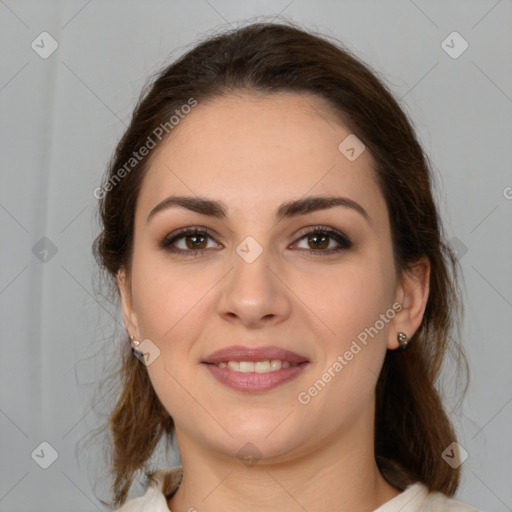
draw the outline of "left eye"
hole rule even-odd
[[[322,253],[337,252],[341,250],[350,248],[352,244],[348,238],[344,234],[328,229],[316,229],[303,234],[299,239],[299,241],[305,239],[305,240],[309,247],[305,249],[314,248],[313,252]],[[329,247],[332,241],[337,243],[339,247]]]
[[[308,245],[306,249],[315,254],[322,254],[333,253],[350,248],[352,243],[347,236],[340,232],[331,229],[317,227],[314,229],[300,233],[297,244],[304,239]],[[185,229],[172,236],[166,237],[159,243],[160,247],[172,253],[191,254],[198,254],[205,251],[207,248],[208,239],[214,240],[213,236],[207,231],[198,229]],[[331,241],[335,242],[339,245],[331,248]],[[178,247],[178,242],[182,242],[182,247]]]

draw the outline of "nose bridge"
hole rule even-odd
[[[252,236],[247,236],[236,246],[232,256],[233,269],[229,274],[227,283],[224,289],[222,299],[219,305],[219,313],[225,316],[236,317],[241,321],[249,324],[255,324],[265,318],[281,319],[289,313],[290,303],[282,284],[276,277],[272,267],[279,264],[273,261],[271,256],[272,252],[268,247],[261,244]]]
[[[248,236],[236,247],[233,256],[234,269],[230,278],[231,294],[236,293],[241,300],[244,297],[251,302],[263,300],[263,295],[270,295],[276,284],[273,282],[274,278],[269,268],[271,264],[270,250],[267,245],[262,245],[253,236]]]

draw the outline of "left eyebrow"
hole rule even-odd
[[[365,209],[358,203],[346,197],[330,196],[309,196],[304,198],[283,203],[278,208],[275,215],[276,219],[279,220],[339,206],[351,209],[359,213],[369,222],[369,216]],[[151,210],[146,221],[147,222],[159,212],[174,207],[181,207],[203,215],[224,219],[228,218],[226,205],[220,201],[192,196],[170,196],[162,201]]]

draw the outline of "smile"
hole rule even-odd
[[[242,392],[259,393],[268,391],[278,387],[298,377],[310,364],[309,362],[297,363],[290,363],[289,361],[273,360],[265,360],[256,362],[248,361],[233,361],[214,363],[202,363],[216,381],[234,390]]]
[[[233,361],[221,362],[215,365],[219,368],[228,368],[237,372],[248,373],[253,372],[260,373],[264,373],[276,371],[282,368],[286,368],[298,366],[298,363],[291,363],[288,361],[284,361],[277,359],[273,359],[271,360],[264,360],[255,362],[251,361]]]

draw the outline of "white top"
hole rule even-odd
[[[377,508],[372,512],[482,512],[473,507],[450,498],[439,492],[429,493],[428,489],[422,482],[416,482],[408,487],[397,496]],[[155,475],[156,482],[150,482],[144,495],[128,501],[113,512],[173,512],[168,509],[166,497],[163,493],[163,476],[172,474],[174,485],[170,492],[177,490],[181,481],[182,467],[178,466],[173,468],[166,468],[158,471]]]

